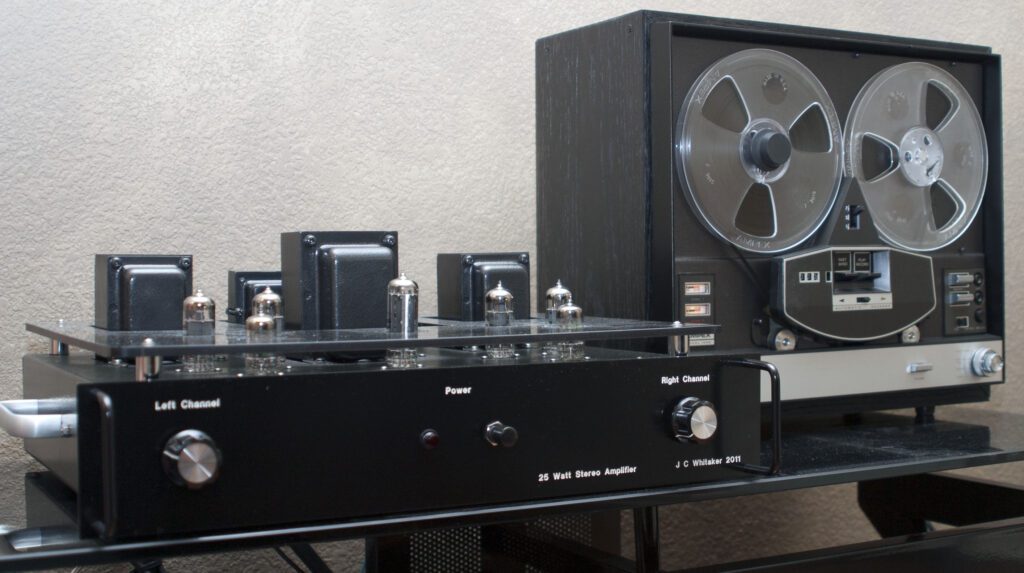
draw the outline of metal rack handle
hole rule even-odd
[[[75,398],[56,398],[54,399],[29,399],[0,401],[0,427],[13,437],[26,438],[58,438],[75,436],[77,429],[77,407]]]
[[[77,529],[70,526],[45,526],[7,531],[0,534],[0,538],[3,542],[0,546],[0,554],[8,554],[24,552],[56,547],[66,547],[73,544],[81,544],[82,540]]]
[[[722,364],[759,370],[768,374],[770,379],[771,393],[771,463],[769,467],[749,465],[744,464],[738,467],[743,470],[775,476],[779,474],[781,470],[782,445],[781,414],[781,379],[777,368],[774,364],[765,361],[743,358],[724,359]]]

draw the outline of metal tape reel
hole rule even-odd
[[[810,237],[825,222],[838,194],[843,171],[843,147],[839,120],[829,95],[811,71],[793,57],[770,49],[749,49],[729,55],[709,67],[692,86],[682,106],[676,125],[677,172],[687,200],[705,226],[719,237],[749,252],[776,253],[791,249]]]
[[[846,132],[847,174],[857,179],[874,223],[882,238],[894,246],[915,251],[931,251],[948,245],[964,233],[979,211],[985,189],[988,167],[987,147],[982,120],[968,92],[951,74],[936,66],[921,62],[909,62],[890,67],[876,74],[859,92],[847,121]]]

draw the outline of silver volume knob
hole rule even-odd
[[[710,440],[716,434],[718,423],[717,412],[711,402],[694,397],[688,397],[679,401],[673,410],[671,417],[671,425],[675,438],[681,441],[688,440],[699,443]]]
[[[980,348],[973,353],[971,360],[971,367],[974,374],[981,377],[998,373],[1003,370],[1003,359],[1001,355],[995,351],[988,348]]]
[[[219,475],[222,462],[221,452],[209,436],[199,430],[188,429],[175,434],[166,444],[162,455],[164,469],[171,481],[177,485],[193,489],[199,489],[215,482]]]

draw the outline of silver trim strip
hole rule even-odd
[[[775,363],[781,376],[781,396],[783,400],[822,398],[907,390],[914,390],[982,383],[998,383],[1004,381],[1003,372],[981,377],[974,375],[971,368],[971,358],[977,350],[987,347],[1003,355],[1004,346],[1002,339],[972,342],[914,345],[813,352],[788,352],[761,356],[761,360]],[[761,402],[770,401],[767,374],[762,374]],[[932,370],[909,372],[911,365],[923,363],[932,364]]]

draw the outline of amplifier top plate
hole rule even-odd
[[[395,348],[454,347],[481,345],[538,343],[548,341],[578,341],[639,339],[716,333],[719,325],[628,320],[588,316],[581,327],[569,330],[552,327],[542,318],[514,321],[510,327],[486,327],[483,322],[470,322],[422,319],[415,337],[410,338],[383,328],[304,331],[285,331],[262,341],[249,341],[244,325],[218,321],[213,336],[189,337],[179,330],[139,332],[103,330],[84,322],[62,321],[25,324],[29,331],[96,354],[106,358],[131,358],[141,356],[168,356],[210,354],[236,355],[245,353],[272,352],[295,354],[379,350]]]

